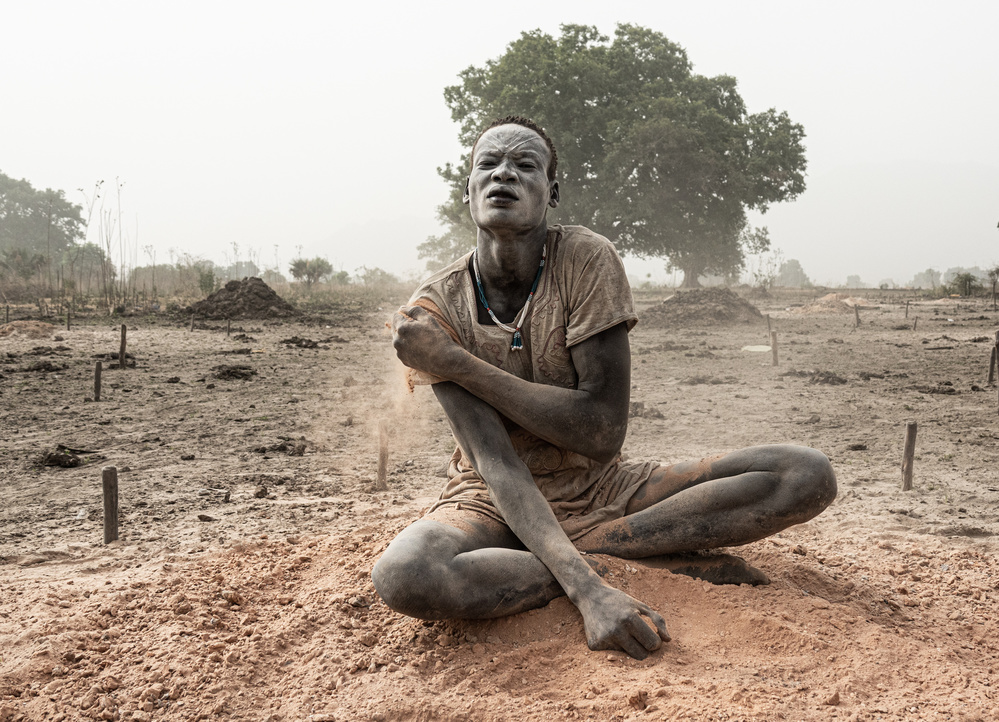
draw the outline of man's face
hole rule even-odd
[[[474,150],[472,165],[463,200],[469,205],[472,217],[477,226],[484,229],[529,230],[545,223],[547,206],[555,207],[558,200],[558,183],[547,178],[550,154],[544,139],[531,129],[515,124],[508,124],[489,129],[480,138]]]

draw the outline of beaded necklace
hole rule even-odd
[[[523,347],[521,329],[526,318],[532,300],[540,281],[546,261],[547,251],[547,243],[543,247],[543,252],[538,271],[525,305],[514,321],[515,326],[510,326],[499,321],[490,306],[485,296],[481,280],[477,256],[477,248],[473,253],[473,265],[477,290],[480,301],[494,323],[505,331],[513,333],[513,337],[510,350],[519,351]]]

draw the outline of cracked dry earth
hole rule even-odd
[[[0,720],[484,720],[992,720],[999,719],[996,536],[999,531],[996,388],[986,385],[990,344],[999,316],[984,306],[926,306],[868,308],[858,329],[852,317],[795,314],[773,304],[760,306],[779,330],[780,366],[771,367],[770,354],[742,349],[767,343],[766,325],[634,330],[633,412],[625,452],[630,457],[675,461],[752,444],[785,441],[815,446],[831,456],[841,485],[837,502],[816,520],[735,551],[772,578],[770,586],[717,586],[631,561],[605,559],[611,582],[658,609],[667,619],[674,640],[644,661],[586,649],[579,615],[565,599],[517,617],[487,622],[425,623],[395,615],[377,598],[369,569],[387,544],[436,495],[453,441],[428,388],[407,395],[383,325],[384,311],[339,324],[246,322],[227,339],[224,329],[190,331],[158,318],[128,319],[133,368],[121,369],[105,355],[118,350],[119,327],[96,320],[46,339],[0,338]],[[121,530],[120,541],[102,545],[101,467],[119,469]],[[919,422],[914,489],[900,491],[900,461],[905,421]],[[378,424],[389,424],[389,490],[375,493]],[[63,468],[40,464],[59,445],[76,453],[80,466]],[[91,402],[95,355],[104,355],[103,399]]]

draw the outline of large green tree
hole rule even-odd
[[[765,212],[772,203],[793,199],[805,189],[804,129],[776,109],[749,115],[732,76],[707,77],[695,74],[684,50],[656,31],[633,25],[619,25],[612,40],[588,26],[563,25],[558,39],[538,30],[524,33],[498,58],[460,72],[460,83],[445,89],[445,97],[466,149],[491,119],[515,113],[533,118],[551,135],[558,151],[562,202],[551,219],[586,225],[612,239],[622,252],[664,259],[684,272],[684,285],[695,285],[703,273],[731,274],[744,266],[747,238],[760,237],[747,229],[746,210]],[[437,211],[446,232],[422,244],[419,252],[433,264],[450,260],[474,244],[474,228],[460,199],[469,161],[467,155],[457,164],[448,164],[437,171],[450,185],[450,197]]]
[[[83,235],[84,229],[81,207],[66,200],[64,192],[50,189],[37,190],[26,180],[17,180],[0,172],[0,252],[9,264],[16,265],[18,274],[27,279],[32,274],[25,272],[29,265],[34,266],[37,273],[48,270],[49,274],[48,280],[51,286],[51,271],[56,265]]]

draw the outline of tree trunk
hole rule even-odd
[[[683,268],[684,277],[682,282],[681,287],[686,289],[701,288],[699,280],[700,273],[697,269],[689,268]]]

